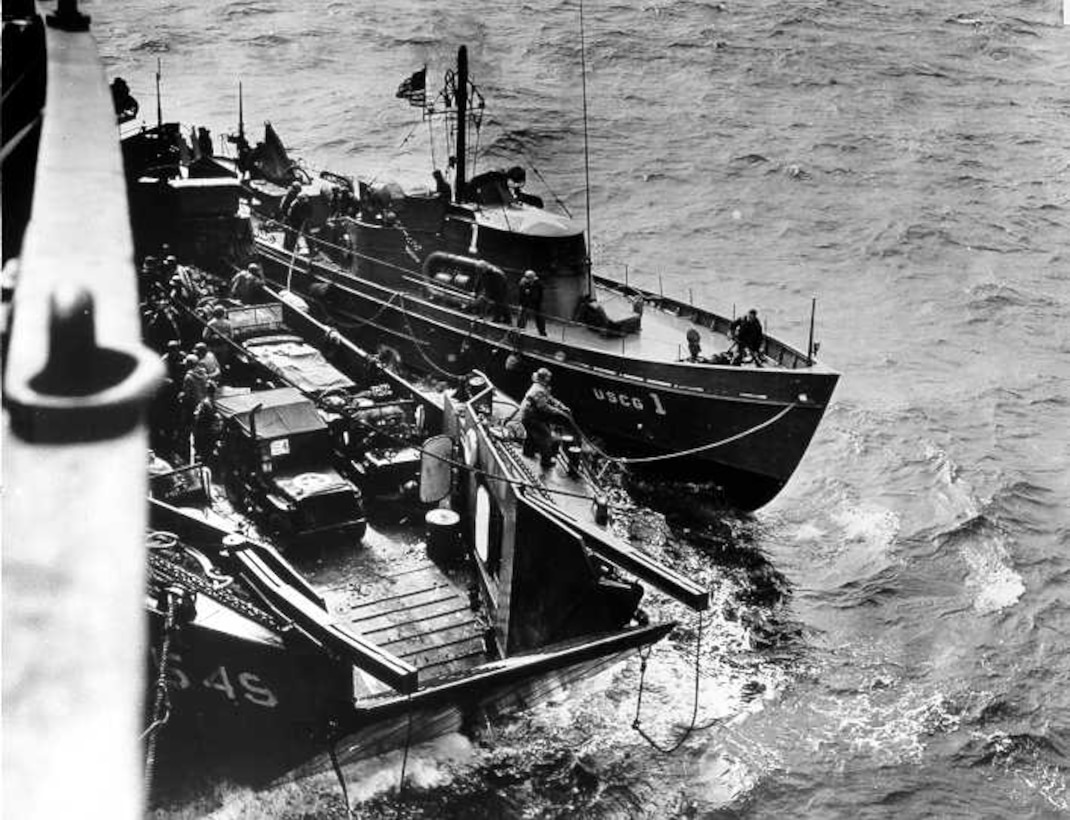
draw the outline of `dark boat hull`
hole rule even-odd
[[[395,349],[409,367],[443,377],[457,377],[474,368],[482,370],[507,393],[519,398],[530,383],[530,373],[544,365],[554,370],[554,391],[570,405],[582,428],[599,437],[607,454],[631,458],[646,471],[680,480],[705,484],[713,501],[750,511],[768,503],[783,487],[800,462],[818,426],[838,376],[821,369],[743,368],[643,360],[577,347],[485,321],[456,308],[343,271],[328,260],[312,262],[312,278],[306,257],[294,256],[260,240],[256,246],[268,278],[307,294],[310,282],[331,282],[330,294],[320,301],[342,333],[370,350],[383,346]]]
[[[162,793],[183,788],[200,777],[223,775],[237,782],[259,785],[297,778],[329,769],[332,749],[341,763],[358,761],[453,732],[464,732],[497,716],[531,708],[567,688],[623,660],[630,653],[661,640],[675,625],[668,623],[609,634],[601,642],[593,637],[487,665],[486,670],[422,687],[411,696],[397,695],[353,701],[350,669],[299,641],[271,646],[208,628],[186,627],[172,641],[167,668],[171,717],[158,733],[155,765]],[[149,619],[152,646],[160,646],[161,616]],[[148,672],[150,680],[157,676],[159,659],[154,650]]]

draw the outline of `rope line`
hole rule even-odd
[[[169,591],[165,591],[168,600],[164,624],[164,632],[161,642],[158,670],[154,690],[153,721],[142,735],[142,739],[147,738],[147,743],[144,776],[144,792],[146,796],[150,795],[154,774],[158,730],[169,721],[171,708],[167,686],[167,674],[171,640],[175,625],[175,616],[177,604],[177,596]]]
[[[639,689],[637,694],[636,711],[632,726],[645,741],[658,752],[667,755],[675,753],[694,732],[706,730],[720,723],[721,719],[714,719],[707,723],[701,725],[697,723],[699,700],[700,669],[704,622],[703,615],[700,611],[698,618],[698,632],[695,651],[693,701],[692,712],[689,724],[675,742],[667,746],[661,744],[641,727],[641,713],[647,665],[651,650],[650,646],[639,652],[641,660]]]
[[[591,448],[605,459],[620,464],[637,464],[658,462],[675,459],[718,448],[747,437],[756,433],[778,421],[798,405],[790,403],[774,416],[748,429],[723,439],[683,450],[660,454],[655,456],[635,457],[617,457],[606,453],[602,450],[574,423],[576,429]]]
[[[348,794],[348,790],[344,775],[337,756],[336,743],[333,739],[329,742],[328,751],[334,772],[341,788],[346,817],[352,817],[352,810]]]
[[[411,705],[412,697],[410,693],[407,697],[408,703],[406,736],[403,750],[403,754],[398,789],[396,808],[396,816],[401,818],[402,802],[402,798],[405,782],[407,764],[411,742],[413,718]]]

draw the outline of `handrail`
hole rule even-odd
[[[647,354],[643,358],[653,363],[684,368],[738,368],[738,366],[707,361],[694,362],[687,358],[683,334],[678,341],[654,339],[649,329],[641,340],[636,334],[603,332],[596,326],[555,315],[542,313],[547,320],[548,340],[573,344],[598,354],[629,357],[640,350]],[[596,275],[591,278],[596,286],[618,298],[642,301],[651,311],[684,318],[709,333],[707,353],[713,355],[733,352],[734,344],[727,332],[732,321],[724,316],[665,295],[660,295],[631,284]],[[423,273],[315,237],[304,236],[310,248],[317,247],[326,252],[333,251],[349,253],[357,258],[394,269],[406,280],[444,298],[442,302],[435,301],[429,293],[427,300],[418,290],[410,293],[413,298],[429,301],[437,307],[458,312],[468,321],[473,317],[461,307],[449,304],[452,299],[469,306],[475,302],[476,294],[450,284],[435,281]],[[767,336],[764,345],[763,373],[778,373],[787,370],[808,370],[816,375],[834,375],[832,371],[796,348],[774,336]],[[269,228],[260,234],[294,230],[270,218],[261,217],[260,224]],[[341,275],[374,285],[375,283],[340,266],[338,271]],[[672,382],[674,387],[703,390],[700,385]],[[263,251],[272,244],[261,237],[256,237]],[[649,381],[640,375],[628,372],[629,377]],[[482,321],[498,326],[483,316]],[[535,338],[533,326],[530,337],[534,342]],[[715,349],[721,342],[727,347]]]
[[[162,369],[157,358],[141,348],[132,239],[113,103],[86,17],[70,2],[62,2],[46,28],[46,93],[31,215],[20,256],[5,379],[3,531],[4,703],[4,815],[43,819],[69,813],[72,793],[87,805],[107,806],[109,817],[140,818],[143,800],[139,756],[145,659],[144,609],[147,435],[142,415]],[[48,773],[62,777],[62,789]]]

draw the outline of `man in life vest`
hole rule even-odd
[[[518,410],[519,418],[525,429],[526,437],[523,450],[525,455],[530,456],[541,455],[541,466],[548,467],[553,465],[557,446],[550,424],[555,421],[570,425],[574,424],[571,411],[566,405],[553,397],[550,386],[551,372],[546,368],[539,368],[532,376],[532,384],[526,393]]]
[[[764,333],[760,322],[757,317],[757,310],[752,308],[746,315],[735,320],[730,327],[730,334],[737,346],[736,354],[732,362],[733,365],[740,365],[748,353],[757,367],[762,367],[762,356],[760,348],[764,340]]]

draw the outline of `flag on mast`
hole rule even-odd
[[[400,84],[395,97],[408,99],[411,106],[422,107],[426,104],[426,66],[415,72]]]

